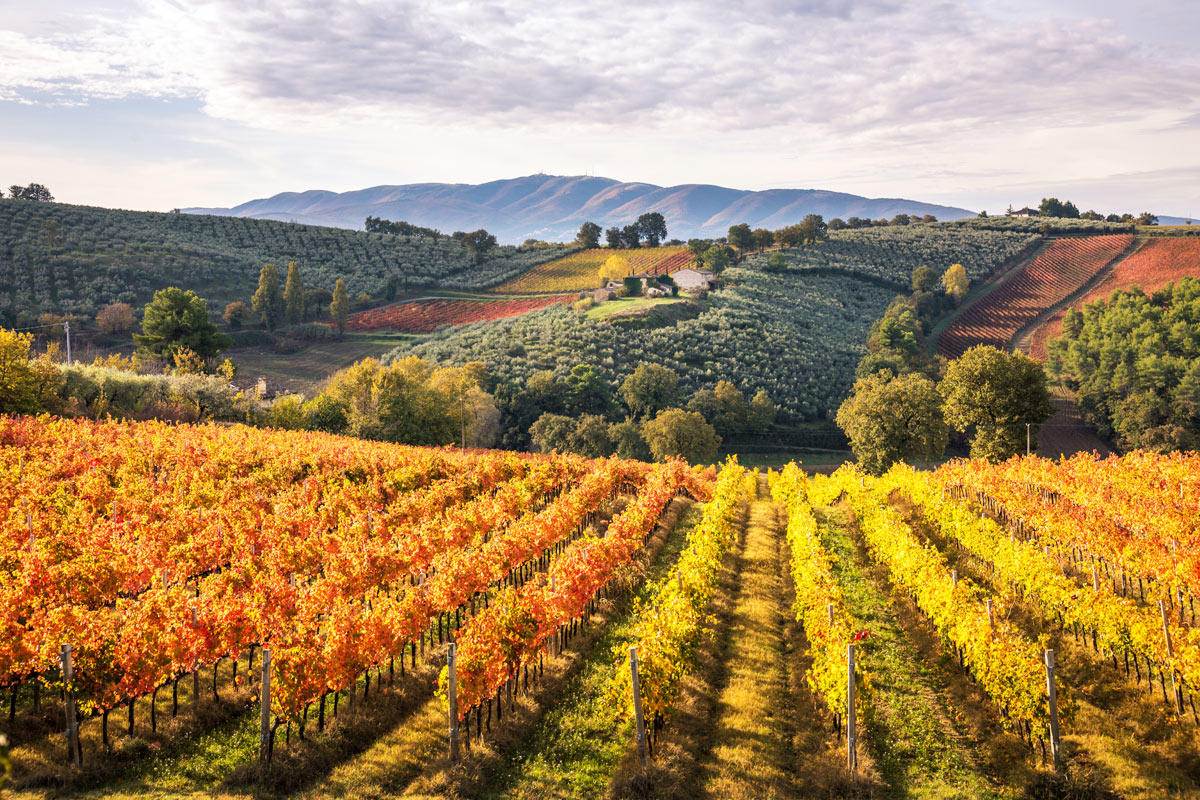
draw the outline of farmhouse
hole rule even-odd
[[[675,272],[671,277],[681,290],[687,290],[710,289],[715,279],[715,273],[705,270],[688,267]]]

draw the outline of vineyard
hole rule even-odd
[[[730,461],[714,471],[666,464],[414,448],[325,436],[230,427],[56,420],[0,417],[2,672],[16,796],[144,794],[258,796],[782,796],[1056,796],[1088,786],[1101,797],[1192,796],[1198,791],[1200,648],[1193,598],[1200,589],[1200,457],[1191,455],[954,462],[931,474],[898,465],[880,479],[846,468],[810,479],[794,464],[764,477]]]
[[[1115,234],[1054,240],[1027,265],[977,302],[947,327],[938,340],[938,351],[949,358],[956,358],[972,346],[983,343],[1007,350],[1015,334],[1047,308],[1065,299],[1080,288],[1099,271],[1129,248],[1135,242],[1132,235]]]
[[[146,303],[156,290],[176,284],[210,299],[210,309],[219,310],[228,301],[250,299],[263,263],[299,263],[307,286],[331,289],[340,277],[354,296],[362,292],[379,298],[393,277],[402,289],[438,285],[459,288],[484,288],[569,252],[567,248],[530,249],[498,247],[476,266],[464,246],[445,238],[375,234],[265,220],[199,215],[124,211],[59,204],[0,200],[0,320],[10,325],[35,320],[39,313],[52,312],[91,317],[103,306],[113,302]]]
[[[553,295],[532,298],[497,300],[422,300],[391,305],[352,314],[347,319],[346,328],[353,330],[371,330],[386,329],[409,333],[429,333],[445,325],[456,326],[476,322],[486,322],[519,315],[553,305],[569,303],[575,299],[575,295]]]
[[[1149,294],[1185,277],[1200,277],[1200,241],[1193,238],[1152,238],[1122,261],[1084,296],[1070,305],[1077,309],[1088,303],[1107,298],[1113,292],[1138,286]],[[1066,312],[1065,308],[1056,313],[1033,333],[1029,354],[1040,361],[1046,358],[1046,344],[1049,339],[1060,334],[1062,322]]]
[[[576,292],[600,287],[599,271],[609,259],[615,256],[627,260],[632,275],[645,273],[668,275],[693,264],[693,256],[686,247],[665,247],[654,248],[620,249],[605,248],[584,250],[540,265],[492,290],[498,293],[531,293]]]

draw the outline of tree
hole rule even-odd
[[[941,397],[934,383],[920,373],[910,373],[898,376],[884,370],[856,381],[851,395],[838,410],[837,423],[846,434],[860,467],[870,474],[878,475],[886,472],[895,461],[934,460],[942,456],[948,441],[948,431],[941,408]]]
[[[32,183],[25,187],[13,184],[10,188],[10,199],[23,200],[38,202],[52,202],[54,199],[49,190],[43,185],[36,183]]]
[[[330,304],[333,298],[333,294],[330,290],[323,288],[317,288],[315,289],[306,289],[304,293],[305,313],[305,319],[316,319],[322,317],[328,312]]]
[[[769,230],[765,228],[755,228],[752,232],[755,247],[760,253],[773,244],[774,240],[774,234]]]
[[[783,248],[797,247],[804,242],[804,232],[799,224],[784,227],[775,231],[774,236],[776,244]]]
[[[209,317],[206,301],[190,290],[186,291],[177,287],[168,287],[157,292],[143,312],[142,334],[134,334],[134,340],[140,351],[149,355],[173,360],[177,352],[185,348],[204,360],[212,359],[231,344],[231,338],[219,332]]]
[[[730,227],[728,233],[727,240],[730,245],[739,251],[739,256],[755,246],[755,239],[753,231],[747,223],[741,223]]]
[[[308,429],[338,434],[344,432],[348,423],[346,406],[328,394],[322,393],[315,398],[305,403],[303,409]]]
[[[290,324],[296,324],[304,321],[304,289],[298,266],[295,261],[289,262],[286,284],[283,295],[285,306],[285,319]]]
[[[329,309],[333,321],[340,335],[344,334],[350,307],[349,300],[345,284],[342,279],[338,279],[336,283]]]
[[[652,420],[643,423],[641,431],[654,459],[660,461],[672,457],[679,457],[691,463],[710,463],[715,460],[721,440],[714,429],[699,413],[673,408],[662,411]]]
[[[232,328],[239,328],[249,320],[253,313],[251,309],[245,302],[239,301],[234,301],[227,304],[224,311],[223,316],[224,321]]]
[[[732,254],[728,247],[715,244],[706,249],[703,256],[703,266],[708,270],[719,273],[732,263]]]
[[[580,455],[591,458],[603,458],[612,455],[617,449],[612,437],[611,426],[603,417],[593,414],[584,414],[577,419],[572,436],[571,450]]]
[[[33,338],[30,334],[22,334],[0,328],[0,414],[31,414],[44,410],[45,404],[53,394],[53,388],[57,375],[52,365],[42,360],[32,361],[30,357]]]
[[[912,288],[914,292],[930,292],[938,285],[939,277],[934,269],[924,265],[919,265],[913,269],[911,279]]]
[[[258,286],[252,297],[251,305],[255,313],[259,315],[268,330],[274,330],[282,319],[285,310],[283,295],[279,285],[279,278],[276,266],[272,263],[267,263],[261,268]]]
[[[812,243],[824,239],[827,234],[827,225],[823,219],[823,216],[818,214],[809,214],[804,218],[800,224],[800,231],[804,243]]]
[[[637,222],[624,226],[621,230],[621,242],[623,247],[631,249],[638,249],[641,245],[641,230]]]
[[[496,237],[483,229],[468,233],[460,231],[452,234],[451,239],[463,245],[471,256],[475,264],[479,264],[490,250],[497,246]]]
[[[577,364],[566,379],[567,392],[566,401],[568,410],[576,414],[592,413],[607,416],[614,410],[615,405],[609,384],[593,366],[585,364]]]
[[[536,452],[544,453],[561,452],[559,453],[573,452],[573,442],[576,424],[573,418],[566,416],[547,412],[543,414],[534,422],[529,431],[532,445]]]
[[[942,285],[946,293],[951,296],[956,304],[961,302],[969,290],[969,283],[965,269],[962,264],[956,263],[947,268],[941,279]]]
[[[610,437],[614,445],[616,454],[619,458],[645,461],[651,461],[653,456],[638,426],[634,421],[628,419],[622,422],[612,424],[610,428]]]
[[[749,417],[748,428],[758,432],[768,432],[774,422],[778,409],[766,391],[760,389],[749,402]]]
[[[707,421],[711,423],[719,435],[726,436],[744,432],[750,423],[750,408],[740,390],[727,380],[720,380],[713,389],[700,389],[693,394],[687,405],[688,410],[702,414]]]
[[[615,226],[605,229],[605,235],[606,245],[610,248],[615,249],[619,249],[623,247],[622,232],[620,228]]]
[[[667,238],[667,229],[664,216],[658,212],[648,212],[639,216],[636,225],[641,238],[645,238],[647,247],[658,247],[661,242]]]
[[[622,280],[632,273],[632,267],[628,259],[622,256],[614,254],[608,257],[600,269],[598,275],[601,286],[610,281]]]
[[[1041,365],[1021,353],[1008,354],[989,346],[977,345],[949,364],[938,388],[944,399],[945,421],[955,429],[965,433],[972,428],[971,453],[972,458],[984,458],[996,463],[1025,450],[1026,424],[1031,424],[1034,448],[1039,425],[1055,413]]]
[[[136,322],[133,310],[130,304],[121,302],[108,304],[97,313],[96,318],[97,327],[104,333],[120,333],[132,330]]]
[[[1066,218],[1079,218],[1080,214],[1078,208],[1070,201],[1062,202],[1056,198],[1043,198],[1039,206],[1039,216],[1043,217]]]
[[[652,417],[659,411],[679,403],[678,375],[672,370],[660,365],[649,363],[640,363],[620,386],[619,393],[635,419]]]
[[[576,238],[575,242],[579,247],[587,249],[593,249],[598,247],[602,230],[600,226],[593,222],[587,221],[582,224]]]

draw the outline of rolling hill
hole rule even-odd
[[[380,186],[340,193],[318,190],[281,193],[269,198],[253,200],[231,208],[188,208],[187,213],[268,219],[358,229],[368,215],[403,221],[447,231],[486,228],[504,242],[518,243],[530,238],[552,241],[571,241],[582,223],[589,220],[605,226],[628,224],[647,211],[663,212],[671,237],[683,238],[722,236],[731,225],[747,222],[753,227],[779,228],[797,222],[810,213],[833,217],[891,218],[900,213],[935,216],[942,221],[974,216],[969,210],[898,198],[873,199],[846,193],[811,189],[740,190],[710,185],[692,184],[667,187],[588,176],[556,176],[540,174],[474,185],[430,183]]]

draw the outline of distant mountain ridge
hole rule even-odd
[[[428,183],[377,187],[339,193],[321,190],[286,192],[229,208],[184,208],[185,213],[246,217],[359,229],[368,215],[407,222],[447,232],[485,228],[506,243],[519,243],[529,238],[557,241],[571,241],[582,223],[590,220],[604,227],[628,224],[647,211],[663,212],[671,238],[714,237],[726,234],[730,226],[741,223],[774,229],[798,222],[808,213],[822,214],[826,220],[836,217],[892,218],[899,213],[936,216],[940,221],[975,216],[970,210],[898,198],[871,198],[825,190],[806,189],[738,190],[713,185],[691,184],[667,187],[588,176],[556,176],[540,174],[473,185]]]

